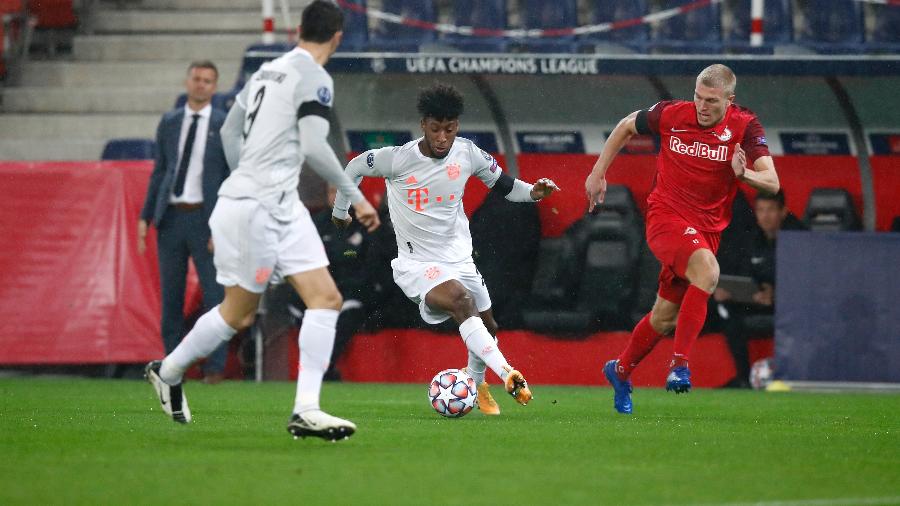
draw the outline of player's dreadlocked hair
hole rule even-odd
[[[417,109],[423,118],[432,118],[438,121],[451,120],[457,119],[463,112],[464,106],[463,97],[454,87],[440,83],[436,83],[430,87],[422,90],[418,96]]]

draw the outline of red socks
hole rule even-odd
[[[662,336],[656,333],[650,323],[650,312],[635,326],[628,344],[626,348],[618,358],[617,371],[618,376],[622,381],[626,380],[636,366],[653,348]]]
[[[694,285],[689,285],[681,304],[676,325],[673,350],[673,367],[686,366],[691,348],[701,331],[706,319],[708,299],[710,294]]]

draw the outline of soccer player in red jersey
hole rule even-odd
[[[679,393],[688,392],[691,386],[688,362],[690,350],[705,322],[708,298],[718,284],[719,268],[715,255],[722,231],[731,219],[732,202],[741,181],[763,192],[777,193],[779,182],[763,129],[753,112],[734,103],[736,76],[727,66],[716,64],[706,68],[697,76],[693,102],[678,100],[662,101],[647,109],[634,112],[622,119],[611,133],[585,184],[590,211],[603,202],[607,185],[605,173],[620,150],[635,133],[659,135],[661,143],[654,186],[647,200],[646,235],[650,249],[662,264],[656,301],[651,311],[635,327],[626,348],[617,358],[606,363],[603,372],[615,390],[614,405],[618,413],[632,413],[630,373],[663,336],[674,333],[674,352],[665,388]]]

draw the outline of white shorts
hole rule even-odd
[[[425,302],[426,295],[435,287],[451,279],[458,280],[473,297],[478,311],[483,312],[492,306],[488,290],[481,275],[472,260],[458,263],[424,262],[395,258],[391,263],[394,281],[403,291],[408,298],[419,306],[420,314],[425,322],[431,324],[440,324],[452,316],[447,312],[429,307]]]
[[[214,261],[217,272],[217,282],[227,287],[236,285],[255,293],[263,293],[269,283],[276,284],[282,281],[284,277],[329,265],[326,252],[316,229],[305,206],[299,219],[287,222],[277,220],[255,199],[234,199],[220,196],[209,221],[214,247]]]

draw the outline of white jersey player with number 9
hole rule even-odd
[[[353,423],[324,413],[318,405],[322,379],[331,355],[342,298],[327,269],[328,261],[318,233],[297,191],[301,167],[306,161],[318,174],[349,196],[359,221],[371,231],[380,226],[377,213],[343,171],[327,140],[330,110],[334,100],[332,79],[323,67],[338,46],[342,37],[343,13],[332,1],[316,0],[303,10],[299,46],[263,66],[249,78],[220,131],[226,156],[233,170],[219,190],[219,199],[210,219],[218,281],[226,288],[223,303],[202,316],[182,342],[166,359],[149,363],[146,372],[159,397],[163,410],[179,423],[192,420],[180,381],[188,367],[253,322],[260,298],[269,283],[287,279],[307,306],[300,332],[300,358],[296,399],[287,430],[296,437],[314,436],[330,440],[346,439],[357,430]]]

